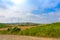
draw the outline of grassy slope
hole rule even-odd
[[[18,31],[20,32],[9,30],[11,31],[6,30],[8,31],[0,31],[0,34],[13,34],[24,35],[33,36],[46,37],[60,37],[60,23],[51,23],[53,24],[48,24],[40,26],[37,26],[33,28],[27,29],[22,31]]]
[[[34,28],[28,29],[20,32],[21,35],[26,35],[35,36],[48,37],[60,37],[60,23],[51,23],[53,24],[49,24],[42,26],[38,26]]]

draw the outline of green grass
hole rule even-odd
[[[10,26],[7,24],[0,23],[0,28],[5,28]]]
[[[6,30],[0,31],[0,34],[15,34],[15,35],[19,33],[20,30],[21,32],[21,29],[17,27],[13,27],[15,28],[9,28]]]
[[[53,24],[49,24],[42,26],[38,26],[34,28],[29,29],[22,31],[20,31],[20,34],[23,35],[35,36],[44,37],[60,37],[60,23],[51,23]]]
[[[10,30],[0,31],[0,34],[9,34],[22,35],[32,36],[45,37],[60,37],[60,23],[58,21],[58,23],[46,24],[41,26],[37,26],[33,28],[28,29],[21,31],[21,30],[17,32],[14,28],[14,30],[11,30],[9,31]]]

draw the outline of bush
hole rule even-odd
[[[12,30],[12,31],[17,32],[17,31],[21,31],[21,29],[17,27],[14,27]]]
[[[9,28],[6,30],[10,33],[15,33],[16,31],[16,33],[20,31],[21,31],[21,29],[17,27],[13,27],[15,28]]]

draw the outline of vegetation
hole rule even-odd
[[[21,26],[35,26],[40,24],[34,23],[0,23],[0,28],[5,28],[10,27]]]
[[[0,31],[0,34],[14,34],[23,35],[32,36],[45,37],[60,37],[60,22],[56,22],[58,23],[47,24],[43,25],[45,24],[41,25],[39,25],[35,27],[29,29],[23,30],[19,29],[21,28],[16,27],[12,28],[8,28],[8,29],[4,31]]]
[[[40,24],[37,23],[21,23],[17,25],[21,26],[35,26]]]
[[[9,28],[6,30],[0,31],[0,34],[18,34],[19,32],[20,30],[21,32],[21,29],[17,27],[13,27],[15,28]]]
[[[40,26],[39,26],[29,29],[22,31],[20,31],[21,36],[22,35],[26,35],[35,36],[48,37],[60,37],[60,23],[51,23],[53,24],[48,24]]]
[[[1,23],[0,24],[0,28],[4,28],[9,27],[9,25]]]
[[[21,30],[20,28],[16,27],[12,28],[8,28],[8,32],[9,31],[17,32]]]

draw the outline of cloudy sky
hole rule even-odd
[[[27,22],[40,23],[49,23],[56,22],[60,22],[60,0],[0,0],[0,23],[12,23],[23,22]]]

